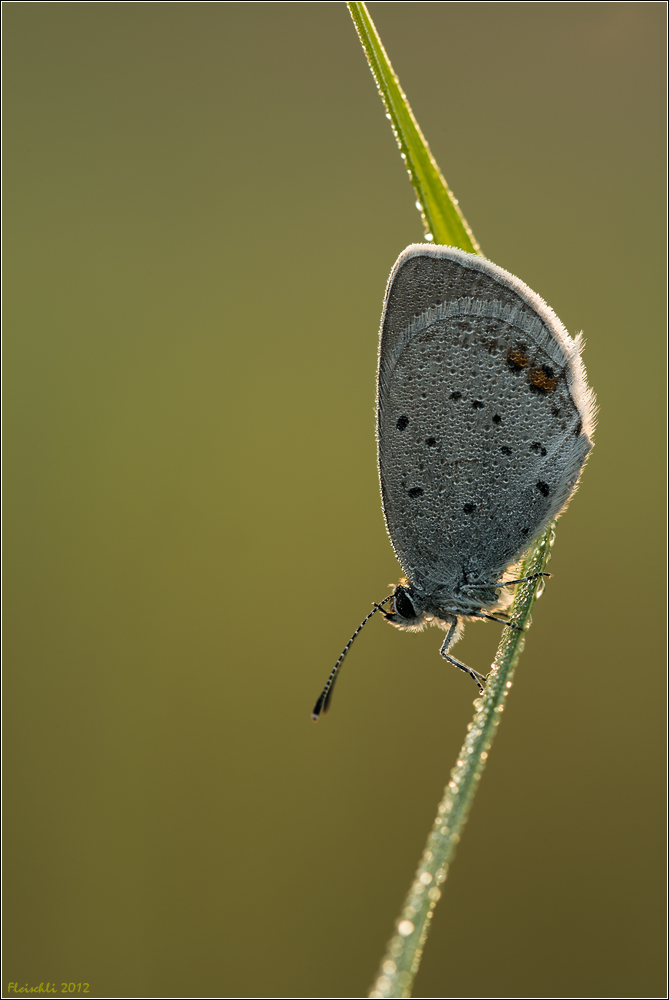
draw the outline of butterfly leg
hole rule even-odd
[[[447,652],[453,639],[457,627],[458,621],[457,617],[453,616],[453,620],[450,626],[440,650],[440,655],[450,663],[469,675],[476,683],[481,693],[483,692],[486,679],[483,675],[475,671],[451,656]]]
[[[540,572],[529,576],[513,580],[498,582],[492,585],[493,588],[498,588],[515,585],[524,582],[528,582],[543,577],[551,577],[553,574],[546,572]],[[468,584],[461,587],[464,592],[468,593],[489,589],[491,585],[487,584]]]
[[[504,582],[496,584],[498,587],[514,585],[520,583],[524,582],[528,582],[541,577],[549,577],[553,574],[546,572],[539,572],[526,577],[514,580],[511,580]]]

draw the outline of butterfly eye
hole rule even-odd
[[[395,594],[395,611],[405,619],[411,619],[416,617],[416,613],[414,607],[405,590],[399,588]]]

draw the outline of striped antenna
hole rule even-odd
[[[361,630],[376,612],[382,609],[383,605],[387,603],[392,599],[393,595],[390,595],[378,604],[374,604],[373,610],[368,614],[355,631],[346,645],[330,674],[323,690],[314,707],[312,714],[313,721],[317,721],[321,714],[325,714],[328,709],[336,679],[342,664],[353,642]]]

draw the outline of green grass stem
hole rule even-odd
[[[448,187],[420,129],[383,46],[364,2],[348,2],[348,7],[370,66],[394,133],[420,206],[427,239],[439,244],[450,245],[472,253],[480,253],[480,248],[455,199]]]
[[[483,695],[474,701],[475,713],[438,807],[437,814],[414,878],[396,923],[396,933],[391,939],[369,996],[373,998],[410,997],[412,983],[420,964],[434,909],[438,901],[466,821],[512,683],[516,666],[524,646],[525,634],[505,628]],[[511,621],[526,630],[531,623],[531,610],[543,584],[535,580],[520,585],[514,603]],[[552,525],[535,543],[522,564],[521,575],[526,576],[545,571],[554,535]]]
[[[405,900],[369,996],[373,998],[410,997],[414,978],[418,970],[434,911],[468,816],[513,679],[515,669],[524,645],[525,634],[505,628],[483,695],[474,701],[475,713],[441,801],[414,879]],[[349,1],[348,6],[384,104],[421,209],[427,240],[456,247],[470,253],[480,253],[480,248],[441,173],[422,134],[364,3]],[[554,537],[554,527],[552,523],[526,553],[519,575],[524,577],[545,571]],[[532,607],[544,584],[535,580],[518,586],[511,614],[511,621],[526,630],[531,623]]]

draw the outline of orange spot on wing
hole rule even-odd
[[[531,384],[537,388],[545,392],[552,392],[555,388],[557,384],[557,379],[550,369],[540,368],[533,368],[530,372],[529,379]]]
[[[518,368],[523,368],[528,365],[530,360],[528,355],[516,348],[512,348],[508,353],[508,361],[514,366]]]

